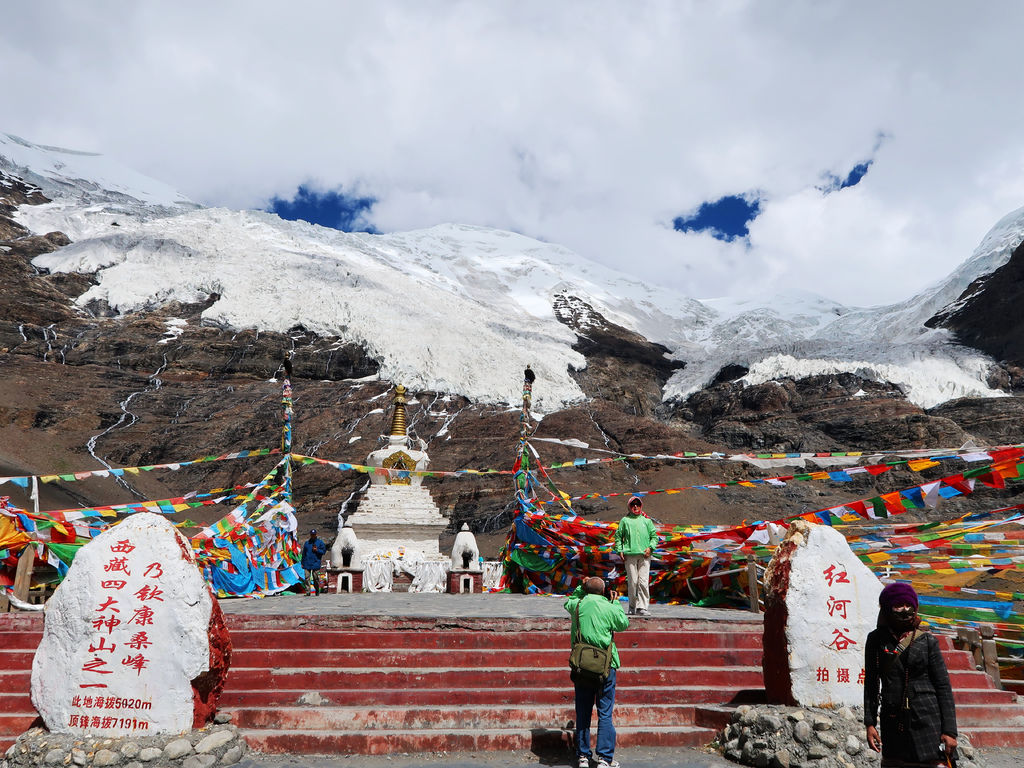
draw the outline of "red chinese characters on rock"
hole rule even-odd
[[[135,672],[135,678],[143,678],[147,673],[153,653],[153,629],[158,627],[164,591],[158,582],[164,573],[161,563],[132,559],[137,547],[125,538],[110,546],[111,555],[102,570],[112,577],[99,582],[104,598],[97,607],[91,625],[96,634],[89,640],[88,653],[92,656],[82,664],[83,680],[79,688],[107,688],[112,684],[104,676],[113,674],[118,667]],[[71,707],[78,710],[95,708],[149,710],[152,701],[130,696],[97,696],[73,696]],[[69,726],[93,729],[125,729],[148,730],[148,721],[130,717],[103,717],[78,713],[69,715]],[[137,574],[130,592],[125,589],[132,581],[132,573]]]
[[[834,669],[835,673],[836,682],[841,683],[850,683],[850,669],[842,666]],[[818,682],[830,682],[830,668],[824,667],[818,667],[816,671],[816,678]],[[865,671],[862,667],[857,678],[857,684],[864,685]]]
[[[836,625],[831,630],[831,638],[825,647],[839,653],[859,644],[850,635],[850,628],[840,625],[839,620],[848,620],[848,608],[854,600],[843,595],[849,588],[841,585],[852,585],[845,567],[832,563],[821,572],[828,587],[828,595],[825,607],[830,618]],[[838,666],[831,668],[822,666],[817,668],[817,682],[830,682],[830,671],[835,671],[835,683],[850,683],[850,668]],[[862,685],[864,673],[862,669],[857,682]]]

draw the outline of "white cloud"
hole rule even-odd
[[[810,289],[851,304],[883,303],[907,297],[919,286],[940,279],[969,256],[991,224],[1024,202],[1024,140],[1016,53],[1024,6],[1010,1],[977,4],[937,2],[580,2],[271,2],[81,3],[66,1],[8,7],[0,33],[0,69],[7,73],[3,129],[36,142],[103,151],[205,203],[254,208],[306,181],[378,196],[374,222],[381,230],[403,230],[448,221],[495,226],[564,244],[583,255],[699,296],[754,293],[771,289]],[[764,194],[763,215],[751,228],[750,246],[670,231],[671,219],[710,199],[752,190]],[[862,184],[824,197],[814,189],[824,171],[844,175],[874,151],[880,132],[888,135]]]

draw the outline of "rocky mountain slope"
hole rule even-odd
[[[904,305],[857,311],[807,296],[765,307],[715,307],[627,281],[564,250],[510,234],[457,226],[390,236],[348,235],[256,213],[201,209],[171,191],[101,165],[97,159],[40,147],[0,140],[0,463],[0,475],[58,473],[179,461],[280,443],[280,386],[274,379],[287,350],[293,353],[296,452],[360,464],[387,430],[393,384],[411,386],[410,427],[426,443],[434,469],[510,468],[517,448],[519,391],[525,364],[536,370],[537,436],[573,440],[620,453],[887,450],[1020,442],[1024,404],[1020,345],[1024,314],[1011,311],[1020,292],[1024,214],[1000,223],[958,275]],[[650,497],[649,513],[666,522],[727,522],[783,516],[922,482],[920,473],[895,471],[841,485],[791,483],[784,488],[704,490]],[[258,479],[274,463],[267,457],[135,475],[122,484],[98,479],[44,485],[43,509],[172,497]],[[551,473],[568,494],[675,488],[747,476],[781,475],[745,464],[637,459]],[[513,512],[510,477],[429,479],[430,489],[455,526],[469,519],[492,555]],[[296,501],[303,521],[332,529],[340,509],[356,507],[366,477],[322,467],[296,468]],[[579,447],[537,442],[544,464],[595,455]],[[1014,490],[982,493],[952,504],[990,508],[1014,503]],[[579,512],[600,520],[620,516],[620,503],[597,499],[578,503]],[[186,514],[200,524],[224,515],[224,507],[203,507]],[[961,470],[962,465],[925,471],[932,477]],[[28,504],[9,483],[0,492]]]

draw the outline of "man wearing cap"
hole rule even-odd
[[[573,641],[580,640],[600,648],[610,648],[612,656],[609,676],[601,683],[582,681],[573,675],[576,714],[574,742],[578,760],[578,768],[590,768],[593,756],[590,744],[590,729],[595,702],[598,714],[597,747],[597,768],[619,768],[619,763],[614,760],[616,737],[613,716],[617,671],[620,665],[619,655],[613,639],[614,632],[628,629],[629,621],[623,613],[616,592],[604,597],[605,583],[600,577],[588,577],[582,582],[563,605],[571,617]]]
[[[620,520],[615,535],[615,551],[622,555],[626,571],[629,615],[649,615],[649,577],[651,556],[658,543],[658,536],[653,522],[642,513],[642,498],[632,495],[627,504],[628,514]]]
[[[307,594],[320,594],[321,587],[319,575],[322,559],[326,551],[326,543],[318,538],[316,529],[311,529],[309,538],[304,544],[301,559],[301,565],[305,572],[305,581]]]

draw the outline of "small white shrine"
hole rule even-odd
[[[406,391],[405,386],[397,385],[391,427],[387,446],[369,454],[366,465],[388,471],[370,473],[370,485],[356,512],[348,516],[346,523],[354,529],[358,537],[358,555],[363,564],[375,554],[391,552],[397,558],[400,553],[419,552],[428,560],[442,559],[439,547],[439,537],[447,527],[447,521],[422,483],[422,476],[414,472],[426,470],[429,460],[427,453],[410,447],[406,421]]]

